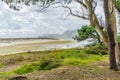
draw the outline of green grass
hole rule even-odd
[[[70,57],[65,58],[63,62],[64,65],[70,65],[83,66],[89,65],[90,63],[98,61],[106,61],[106,60],[105,56],[95,55],[88,54],[82,53],[84,54],[80,53],[79,52],[79,56],[74,56],[74,55]]]
[[[93,46],[95,47],[90,47],[82,49],[67,49],[57,50],[49,51],[51,50],[46,51],[30,52],[23,53],[19,54],[13,54],[8,56],[4,56],[8,61],[9,59],[9,62],[5,62],[4,60],[2,61],[6,63],[3,65],[8,65],[12,63],[17,64],[23,64],[23,66],[20,66],[19,68],[12,70],[14,71],[6,72],[2,72],[1,75],[7,75],[7,74],[9,75],[10,73],[15,74],[22,74],[31,73],[35,71],[44,70],[50,70],[57,67],[62,66],[72,66],[70,65],[77,66],[85,66],[89,65],[94,62],[101,61],[107,61],[106,55],[102,55],[105,53],[107,53],[107,50],[103,47]],[[2,64],[1,62],[0,64]]]
[[[28,73],[32,72],[36,70],[39,70],[39,63],[30,63],[32,64],[28,64],[21,67],[13,71],[14,73],[21,74]]]
[[[60,66],[60,64],[56,61],[52,60],[54,61],[50,60],[46,60],[44,61],[33,63],[28,64],[21,67],[13,71],[14,73],[21,74],[29,73],[34,71],[43,70],[50,70],[56,67]]]
[[[7,75],[11,76],[15,74],[14,72],[2,72],[1,74],[0,72],[0,76],[9,76]]]

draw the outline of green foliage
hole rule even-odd
[[[93,38],[97,36],[95,35],[96,33],[95,29],[90,26],[85,25],[87,26],[82,26],[81,28],[77,30],[78,33],[77,40],[81,40],[79,41],[87,39],[88,38]]]
[[[120,12],[120,0],[116,0],[116,7],[119,12]]]
[[[98,43],[101,43],[100,38],[100,37],[96,31],[93,27],[89,25],[84,25],[86,26],[82,26],[79,30],[78,28],[77,33],[79,34],[74,37],[73,38],[78,41],[81,41],[89,38],[93,38],[93,39],[97,40]]]
[[[120,11],[120,0],[116,0],[116,7],[118,11],[119,13]],[[120,14],[119,17],[119,22],[118,22],[120,25]],[[118,41],[120,41],[119,38]]]

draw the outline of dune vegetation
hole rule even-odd
[[[107,79],[107,77],[105,78],[104,74],[106,73],[100,71],[103,70],[108,70],[109,72],[108,66],[108,59],[107,48],[102,46],[97,45],[99,46],[93,46],[82,48],[65,49],[57,50],[49,50],[33,52],[30,51],[22,53],[16,54],[12,54],[1,56],[0,57],[0,80],[7,80],[11,78],[11,77],[20,76],[25,76],[30,80],[65,80],[65,77],[60,77],[60,75],[64,75],[64,73],[69,73],[66,77],[67,78],[70,80],[73,80],[74,78],[77,80],[80,80],[76,78],[80,78],[83,80],[87,80],[83,78],[87,78],[84,76],[88,76],[91,75],[90,79],[95,80],[93,79],[97,80],[99,79],[96,77],[94,78],[92,79],[92,76],[94,74],[98,74],[98,77],[102,76],[100,75],[104,76],[104,79]],[[58,77],[57,73],[58,71],[59,75]],[[78,70],[83,70],[82,72]],[[84,74],[84,70],[86,70],[85,72]],[[92,70],[92,73],[88,73],[91,72]],[[52,74],[52,76],[49,75]],[[42,76],[42,77],[39,76],[43,75]],[[49,78],[47,77],[48,75],[49,77]],[[74,76],[69,76],[72,75]]]

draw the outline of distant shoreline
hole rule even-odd
[[[41,39],[47,39],[50,40],[48,39],[53,40],[60,40],[56,38],[0,38],[0,40],[28,40]]]
[[[35,40],[58,40],[60,39],[48,38],[0,38],[0,43],[9,43],[19,41],[21,41],[32,40],[30,41]]]

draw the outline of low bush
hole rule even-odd
[[[43,61],[40,63],[39,70],[50,70],[57,67],[61,65],[61,62],[56,60],[46,60],[44,61]]]
[[[89,47],[85,48],[85,53],[90,54],[103,55],[105,55],[109,53],[107,52],[108,50],[106,46],[91,46],[93,47]]]

